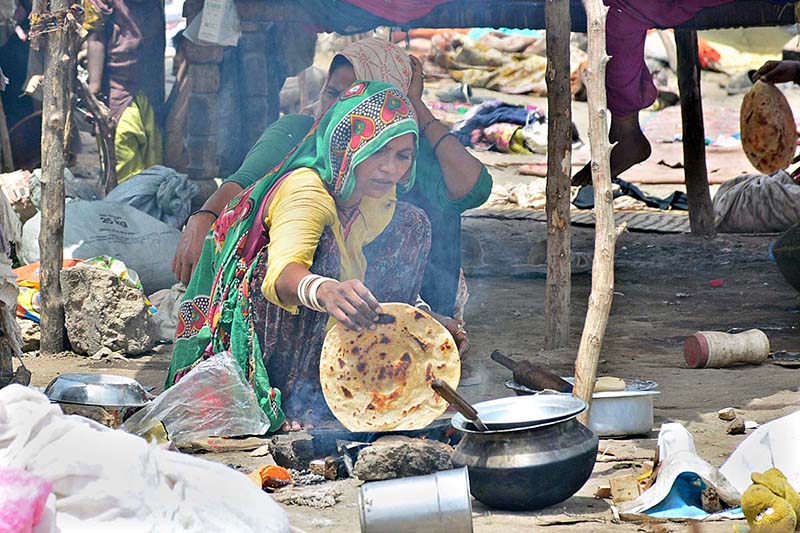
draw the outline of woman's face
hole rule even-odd
[[[390,141],[379,150],[359,164],[354,170],[356,181],[353,196],[359,198],[367,196],[374,198],[382,198],[406,176],[411,168],[415,155],[415,138],[413,133],[407,133]]]
[[[344,91],[353,85],[356,80],[356,75],[352,66],[348,64],[344,64],[337,67],[330,75],[322,89],[319,98],[316,113],[317,119],[327,109],[328,105],[332,102]]]

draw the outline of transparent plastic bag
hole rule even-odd
[[[260,408],[256,397],[239,366],[229,352],[223,352],[200,363],[173,386],[165,391],[124,423],[120,429],[136,435],[144,435],[160,423],[166,428],[169,439],[177,444],[186,443],[210,436],[221,436],[264,435],[269,431],[270,423],[265,413]]]

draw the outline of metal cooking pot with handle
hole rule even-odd
[[[586,409],[586,404],[573,397],[565,397],[566,418],[554,418],[552,411],[548,420],[543,422],[533,417],[520,427],[480,432],[466,422],[453,417],[453,426],[464,434],[452,457],[453,464],[458,467],[468,467],[472,495],[481,502],[493,508],[516,511],[537,510],[564,501],[576,493],[591,476],[597,453],[599,440],[595,434],[576,420],[576,416]],[[475,408],[480,412],[494,402],[508,402],[513,399],[507,398],[476,404]],[[584,405],[575,413],[574,405],[576,401]],[[545,397],[548,404],[552,404],[552,397]]]

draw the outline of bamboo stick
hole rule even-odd
[[[545,13],[547,30],[546,37],[547,69],[546,75],[548,106],[548,159],[546,195],[547,229],[547,272],[545,306],[545,347],[549,349],[566,347],[569,341],[570,325],[571,260],[570,248],[570,206],[571,150],[572,138],[571,129],[570,54],[570,37],[571,19],[568,0],[547,0]]]
[[[606,13],[608,8],[603,5],[602,0],[582,0],[587,14],[588,46],[588,67],[585,72],[589,109],[589,135],[592,161],[591,165],[594,190],[596,226],[591,290],[585,322],[576,362],[575,384],[573,394],[591,405],[592,395],[597,374],[597,367],[612,302],[614,287],[614,251],[617,234],[615,226],[611,185],[610,158],[611,146],[608,141],[608,133],[605,79],[606,65],[609,59],[606,53]],[[589,413],[589,408],[578,417],[583,424],[588,425]]]

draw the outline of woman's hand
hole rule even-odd
[[[195,267],[201,254],[205,238],[215,220],[214,214],[202,212],[190,217],[180,238],[172,264],[172,270],[177,280],[187,286]]]
[[[770,83],[800,82],[800,62],[796,61],[786,60],[784,61],[767,61],[753,76],[753,81],[761,80]]]
[[[327,312],[335,318],[348,329],[359,331],[366,329],[375,329],[375,323],[381,310],[380,305],[377,300],[360,280],[349,280],[344,282],[330,281],[321,284],[317,290],[317,299]]]
[[[437,314],[432,312],[431,315],[445,327],[451,334],[456,342],[460,354],[462,355],[468,351],[469,347],[469,339],[466,331],[463,326],[463,321]]]
[[[412,103],[421,102],[424,85],[424,75],[422,63],[413,55],[408,55],[412,64],[412,75],[409,88],[407,95],[412,102]]]

